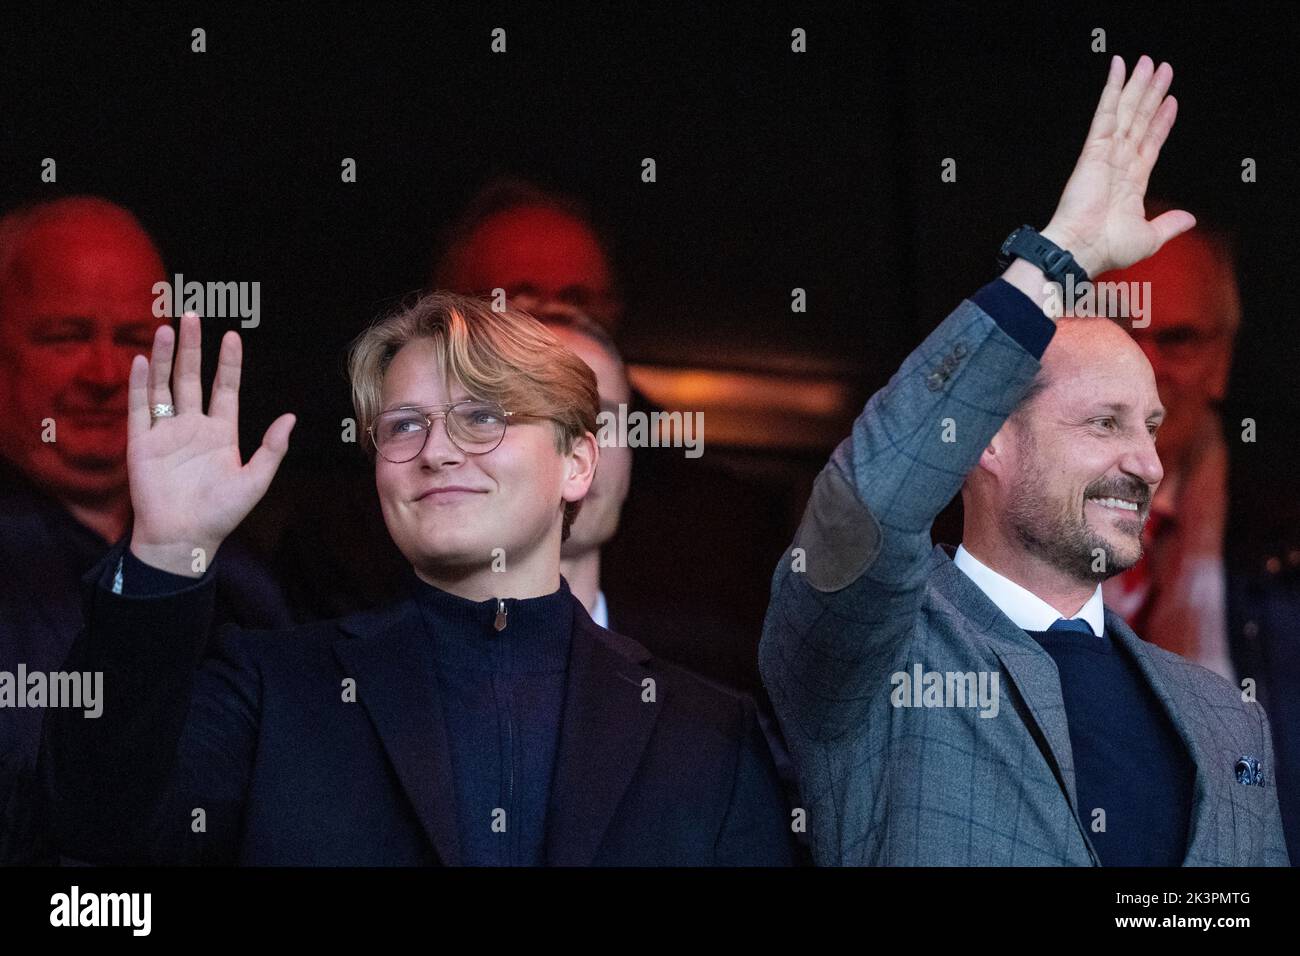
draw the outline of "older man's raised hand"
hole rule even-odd
[[[1156,68],[1149,56],[1141,56],[1126,84],[1124,61],[1118,55],[1112,58],[1109,74],[1079,158],[1049,224],[1042,234],[1073,254],[1090,276],[1129,265],[1153,255],[1164,243],[1195,226],[1195,218],[1185,210],[1171,210],[1148,222],[1143,204],[1150,174],[1176,118],[1177,102],[1168,92],[1174,72],[1167,62]]]

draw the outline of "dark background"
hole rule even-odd
[[[0,13],[0,205],[71,192],[100,193],[135,210],[160,242],[169,269],[197,279],[262,282],[262,326],[245,332],[244,444],[249,451],[276,413],[298,412],[290,468],[328,467],[361,454],[339,440],[339,421],[351,413],[342,360],[347,344],[370,320],[426,280],[436,234],[490,174],[516,172],[587,197],[613,235],[630,311],[620,335],[631,360],[767,370],[798,365],[851,381],[865,398],[958,300],[994,276],[993,252],[1014,225],[1044,225],[1074,162],[1105,77],[1108,55],[1091,52],[1093,27],[1131,67],[1142,52],[1173,63],[1180,115],[1150,188],[1240,232],[1245,313],[1228,416],[1257,418],[1259,443],[1235,449],[1272,497],[1283,497],[1277,466],[1294,464],[1300,406],[1294,300],[1296,5],[1172,6],[957,3],[843,6],[474,4],[156,8],[129,4]],[[796,500],[829,449],[791,453],[783,479]],[[218,335],[237,321],[210,321],[205,336],[209,361]],[[789,312],[791,287],[808,289],[808,313]],[[40,183],[40,161],[57,159],[58,184]],[[808,53],[790,52],[790,29],[807,29]],[[508,53],[491,54],[489,32],[506,28]],[[641,183],[640,160],[655,157],[659,182]],[[1258,183],[1241,183],[1242,157],[1258,161]],[[191,28],[207,30],[207,53],[190,53]],[[357,159],[358,182],[340,182],[342,158]],[[939,181],[944,157],[957,159],[957,183]]]

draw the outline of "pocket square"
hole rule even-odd
[[[1263,772],[1258,759],[1244,754],[1237,761],[1235,767],[1236,778],[1239,783],[1246,785],[1263,786]]]

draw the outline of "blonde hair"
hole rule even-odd
[[[599,400],[594,372],[544,325],[522,310],[510,308],[497,312],[485,300],[437,290],[375,322],[351,346],[348,362],[354,408],[366,451],[375,454],[369,430],[382,408],[382,387],[387,368],[399,350],[414,339],[432,341],[444,381],[460,383],[474,399],[496,402],[514,414],[551,420],[558,452],[567,455],[586,433],[596,433]],[[565,503],[562,541],[579,510],[581,501]]]

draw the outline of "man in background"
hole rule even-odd
[[[441,239],[439,257],[433,268],[432,287],[454,289],[466,294],[485,296],[500,287],[511,301],[530,312],[546,306],[568,307],[587,315],[613,336],[624,319],[624,303],[612,266],[609,238],[601,234],[586,206],[574,198],[550,192],[522,180],[503,178],[488,183],[468,204]]]
[[[1203,222],[1144,261],[1098,277],[1099,281],[1149,283],[1149,324],[1129,330],[1150,361],[1167,415],[1160,432],[1159,450],[1165,476],[1154,497],[1143,537],[1144,555],[1137,565],[1104,583],[1105,600],[1147,640],[1218,673],[1244,689],[1250,687],[1270,716],[1276,752],[1278,795],[1291,858],[1300,861],[1300,576],[1296,571],[1294,515],[1273,504],[1286,484],[1275,474],[1248,484],[1234,451],[1255,447],[1240,444],[1241,422],[1224,423],[1222,413],[1242,310],[1232,238],[1227,233]],[[1147,203],[1152,216],[1174,207],[1168,202]]]
[[[127,530],[132,517],[126,466],[126,392],[132,356],[147,351],[160,320],[153,314],[154,284],[169,279],[156,245],[132,212],[98,197],[75,196],[20,207],[0,218],[0,581],[0,670],[48,673],[59,670],[82,624],[80,579]],[[0,707],[0,863],[53,862],[52,852],[45,843],[30,780],[44,717],[43,707]],[[234,621],[247,626],[277,626],[290,620],[278,588],[250,554],[232,542],[224,552],[218,587],[218,622]]]

